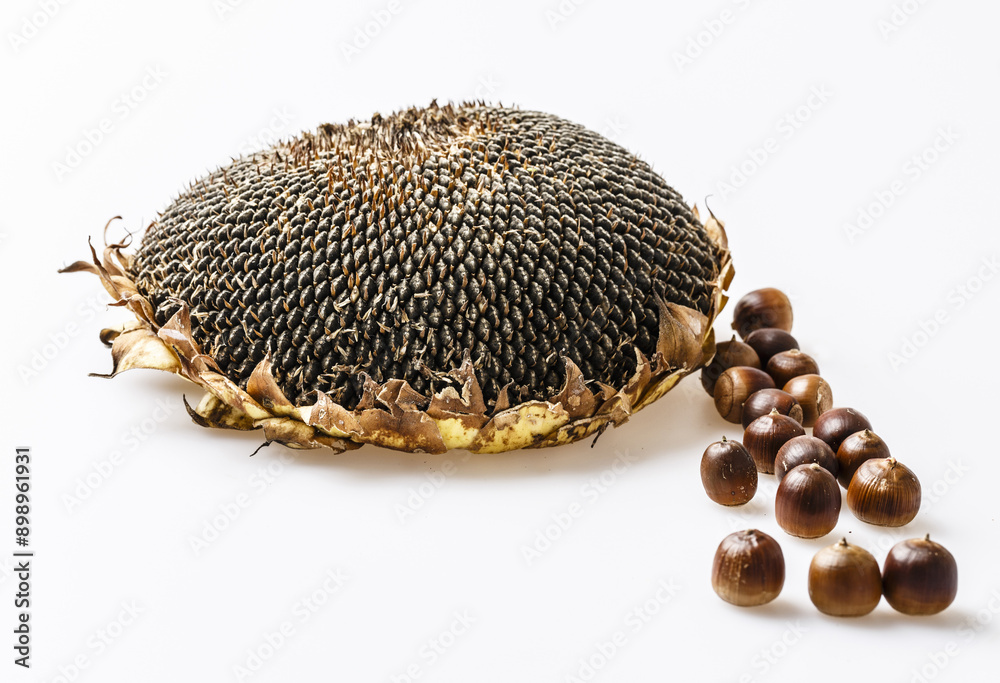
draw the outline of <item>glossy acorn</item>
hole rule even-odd
[[[913,539],[900,542],[891,548],[884,563],[883,574],[883,589],[886,600],[895,610],[907,615],[922,616],[937,614],[949,606],[957,596],[958,580],[958,570],[955,558],[946,548],[930,539],[928,534],[924,539]]]
[[[724,371],[732,367],[745,366],[759,369],[763,367],[754,349],[747,344],[736,339],[735,334],[730,341],[721,342],[716,345],[716,352],[711,362],[702,369],[700,376],[702,386],[709,395],[713,397],[716,384],[719,378]]]
[[[891,457],[866,460],[858,467],[847,489],[847,505],[859,520],[875,525],[895,527],[904,525],[913,520],[919,511],[921,500],[921,486],[915,474],[907,467]]]
[[[839,471],[839,464],[835,455],[828,445],[813,436],[803,435],[791,439],[783,445],[776,454],[773,470],[775,475],[779,481],[790,471],[801,464],[817,463],[836,477]]]
[[[837,524],[841,507],[841,491],[835,477],[826,469],[815,463],[796,466],[782,479],[775,495],[775,518],[781,528],[791,535],[802,538],[819,538],[831,532]]]
[[[732,326],[744,340],[754,330],[765,328],[776,328],[788,331],[792,330],[793,314],[791,304],[787,296],[780,290],[773,288],[763,288],[748,293],[738,301],[734,310],[734,321]]]
[[[729,440],[724,435],[721,440],[712,444],[704,451],[701,461],[700,470],[702,483],[709,498],[717,503],[728,506],[741,505],[750,501],[756,493],[758,482],[757,470],[752,457],[745,447],[738,442]]]
[[[770,358],[766,366],[766,371],[774,379],[776,386],[782,387],[795,377],[810,374],[820,374],[819,366],[813,357],[797,349],[781,352]]]
[[[876,434],[868,429],[864,429],[849,436],[841,443],[836,455],[839,467],[838,481],[845,489],[849,487],[850,482],[860,465],[868,460],[879,458],[885,459],[891,456],[890,450],[884,441]]]
[[[725,601],[738,606],[758,606],[773,601],[780,593],[784,584],[785,572],[784,558],[779,544],[770,536],[756,529],[750,529],[729,534],[720,544],[714,558],[712,572],[712,586],[716,593]]]
[[[882,595],[882,579],[878,564],[873,555],[863,548],[847,543],[845,538],[839,542],[819,551],[812,559],[808,575],[808,591],[810,599],[820,612],[831,616],[844,617],[854,617],[868,615],[878,604]]]
[[[813,429],[813,435],[827,443],[835,453],[843,442],[848,436],[860,431],[873,428],[870,422],[861,412],[848,407],[833,408],[822,413],[817,419]]]
[[[797,400],[789,394],[777,388],[769,388],[760,390],[750,395],[744,403],[742,417],[742,422],[744,429],[757,418],[767,414],[776,409],[779,414],[786,415],[800,423],[803,418],[803,412]]]
[[[743,444],[750,453],[759,472],[769,474],[773,473],[776,456],[780,449],[790,440],[805,435],[805,431],[799,422],[788,416],[782,415],[775,409],[770,414],[762,416],[753,421],[744,431]]]
[[[789,332],[776,328],[761,328],[750,333],[744,341],[756,352],[762,368],[766,367],[769,360],[776,354],[793,349],[799,349],[799,343]]]
[[[761,389],[774,388],[774,382],[768,374],[758,369],[742,366],[726,369],[716,383],[714,394],[714,400],[717,411],[726,420],[733,423],[741,423],[744,404],[750,396]]]
[[[808,374],[795,377],[783,386],[783,390],[793,396],[799,403],[803,410],[803,427],[813,427],[820,416],[830,409],[833,403],[833,394],[830,385],[820,376],[816,374]]]

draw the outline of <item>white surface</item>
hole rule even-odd
[[[3,5],[0,193],[5,315],[0,567],[10,567],[12,449],[27,443],[34,451],[34,654],[30,673],[11,664],[13,579],[0,570],[0,680],[72,681],[74,658],[89,664],[76,681],[239,680],[233,670],[287,621],[292,633],[247,681],[394,681],[416,664],[422,681],[564,681],[620,630],[625,640],[593,680],[816,680],[969,681],[995,676],[1000,604],[996,439],[996,316],[1000,284],[982,261],[1000,256],[994,197],[998,185],[997,4],[982,2],[899,2],[913,12],[886,38],[879,29],[895,12],[892,1],[657,3],[562,0],[481,4],[394,0],[390,22],[349,62],[342,49],[387,2],[285,3],[247,0],[219,17],[220,1],[139,3],[101,1],[63,4],[23,45],[11,42],[47,3],[16,0]],[[795,334],[833,384],[837,404],[858,407],[925,485],[924,508],[913,524],[895,533],[864,526],[845,510],[836,533],[816,543],[793,540],[775,527],[770,484],[744,510],[725,510],[706,499],[698,478],[698,458],[709,441],[741,433],[718,418],[695,377],[598,443],[488,457],[404,455],[368,447],[342,456],[269,447],[250,458],[260,436],[203,430],[189,422],[179,400],[199,393],[176,378],[138,371],[109,382],[85,376],[111,366],[96,332],[120,317],[91,276],[55,276],[56,269],[87,254],[86,239],[119,213],[119,228],[142,229],[185,183],[272,136],[431,100],[481,98],[550,111],[606,133],[648,160],[692,202],[706,198],[727,223],[737,270],[733,296],[761,286],[785,288],[796,306]],[[868,618],[846,621],[821,617],[808,601],[804,577],[813,552],[845,534],[883,559],[893,541],[929,532],[954,552],[961,570],[958,600],[945,614],[925,619],[903,618],[883,603]],[[765,609],[741,610],[720,602],[708,584],[712,553],[726,533],[751,525],[772,533],[785,549],[788,582],[780,598]],[[583,511],[536,562],[526,563],[522,549],[575,501]],[[843,226],[896,181],[905,190],[866,231],[850,240]],[[209,547],[196,554],[190,541],[242,494],[249,503]],[[725,10],[727,21],[692,63],[679,68],[674,56]],[[109,133],[66,175],[54,169],[106,117]],[[934,144],[940,128],[958,135],[917,178],[909,159]],[[299,602],[321,589],[331,569],[350,576],[315,613]],[[465,611],[474,621],[440,656],[430,646]],[[765,160],[734,193],[717,185],[754,155]],[[633,459],[599,495],[591,482],[606,477],[618,453]],[[922,348],[896,369],[888,357],[916,334]],[[435,491],[403,522],[397,512],[421,486]],[[111,624],[130,600],[143,612],[122,630]],[[99,485],[76,506],[66,503],[89,479]],[[928,339],[918,333],[941,310],[946,319]],[[138,86],[144,99],[131,109],[121,98]],[[652,599],[648,622],[632,613]],[[966,300],[955,289],[967,283],[978,290]],[[21,377],[38,352],[37,376]],[[120,636],[100,647],[101,629]]]

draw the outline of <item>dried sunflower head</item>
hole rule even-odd
[[[136,254],[125,254],[126,244],[111,244],[100,257],[64,269],[97,273],[111,295],[135,314],[136,321],[101,336],[112,345],[113,375],[138,366],[172,371],[203,387],[207,395],[189,413],[204,426],[263,430],[266,439],[297,447],[351,448],[366,442],[408,451],[442,452],[453,447],[485,452],[568,443],[623,422],[712,357],[712,322],[723,305],[732,270],[724,229],[713,217],[704,223],[647,164],[598,134],[550,114],[480,104],[430,105],[360,122],[326,126],[227,165],[190,186],[150,225]]]

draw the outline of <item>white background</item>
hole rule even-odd
[[[414,0],[321,3],[191,0],[163,3],[11,1],[2,10],[0,164],[4,385],[0,514],[0,679],[16,681],[499,681],[798,680],[969,681],[996,675],[1000,598],[996,436],[997,234],[998,128],[996,2],[893,1],[650,3],[600,0],[472,3]],[[86,376],[111,367],[97,331],[120,319],[94,277],[54,272],[88,253],[86,241],[120,213],[116,231],[143,229],[186,183],[249,149],[318,125],[431,101],[481,98],[555,113],[600,131],[641,155],[692,203],[705,201],[726,221],[737,270],[732,295],[767,285],[785,289],[796,307],[795,334],[832,384],[837,404],[858,407],[925,485],[923,511],[910,526],[893,532],[862,525],[845,509],[836,534],[812,543],[792,539],[773,523],[771,481],[744,510],[724,509],[706,499],[697,472],[706,444],[741,432],[719,418],[695,377],[598,443],[490,456],[398,454],[368,446],[342,456],[269,447],[250,457],[261,436],[202,430],[185,415],[179,396],[200,393],[173,376],[138,370],[108,382]],[[808,600],[804,578],[813,552],[845,535],[883,560],[892,543],[928,532],[953,551],[961,567],[958,601],[936,618],[905,618],[883,603],[866,619],[838,620],[819,615]],[[788,578],[782,595],[768,607],[744,611],[721,602],[709,587],[711,556],[725,534],[752,525],[773,534],[784,547]],[[19,444],[33,447],[33,653],[30,673],[12,665],[12,459]],[[530,563],[524,556],[546,529],[556,539]],[[575,503],[584,511],[564,530],[549,526]],[[445,633],[462,613],[473,623],[454,639]],[[192,546],[223,526],[206,548]],[[258,667],[241,680],[235,667]]]

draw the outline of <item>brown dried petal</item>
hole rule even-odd
[[[422,411],[402,411],[397,415],[378,409],[363,410],[357,418],[361,427],[360,440],[393,449],[413,452],[417,451],[435,454],[445,452],[447,448],[433,419]]]
[[[469,449],[479,453],[496,453],[530,446],[543,439],[548,434],[559,428],[569,420],[568,415],[561,405],[538,401],[528,401],[495,416],[482,428]]]
[[[359,447],[359,444],[346,440],[319,434],[311,427],[291,418],[269,418],[257,422],[256,426],[262,429],[267,443],[276,442],[290,448],[300,449],[329,448],[338,453]]]
[[[307,419],[307,424],[321,429],[326,432],[335,436],[357,436],[361,430],[361,426],[351,412],[331,399],[324,392],[318,392],[316,403],[309,409],[309,415]]]
[[[206,393],[196,408],[192,408],[184,396],[183,400],[186,410],[194,422],[200,426],[226,429],[247,430],[256,429],[254,422],[247,414],[234,409],[212,394]]]
[[[147,328],[134,328],[118,334],[112,344],[112,352],[113,368],[110,374],[91,373],[94,376],[110,378],[128,370],[138,368],[148,368],[177,373],[181,368],[181,363],[177,355]]]
[[[669,302],[657,297],[659,312],[659,333],[657,341],[656,360],[662,364],[661,370],[682,368],[689,371],[702,366],[704,357],[703,341],[709,320],[697,310]]]
[[[266,409],[275,414],[288,415],[294,413],[295,407],[285,396],[275,381],[271,369],[272,365],[269,354],[259,362],[252,372],[247,385],[247,393]]]
[[[579,417],[593,414],[596,403],[595,395],[587,387],[582,373],[577,365],[568,358],[564,358],[566,377],[563,388],[556,396],[552,397],[551,402],[561,404],[569,416],[570,420],[574,420]]]

